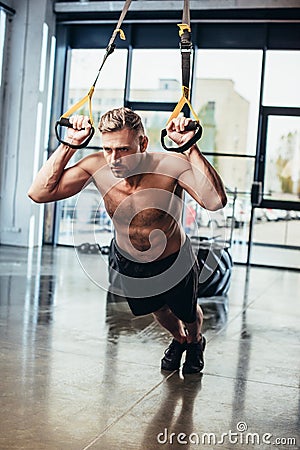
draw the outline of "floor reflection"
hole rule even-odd
[[[173,449],[179,444],[178,439],[185,442],[183,447],[188,448],[190,443],[188,438],[195,430],[193,415],[196,400],[202,386],[202,374],[196,374],[183,378],[178,371],[171,374],[167,375],[164,383],[163,382],[162,392],[158,407],[145,431],[141,447],[142,448],[160,449],[164,443],[164,448]]]
[[[127,334],[136,334],[138,331],[143,330],[153,323],[153,319],[152,315],[138,317],[134,317],[130,310],[126,300],[123,296],[112,293],[108,290],[106,297],[106,322],[108,326],[108,337],[117,341],[119,336],[125,332]]]
[[[228,295],[224,296],[205,298],[199,298],[198,302],[201,307],[203,311],[204,317],[203,330],[204,334],[206,330],[213,330],[217,331],[222,329],[225,325],[227,321],[228,315],[228,307],[229,309],[228,300]]]
[[[12,248],[1,249],[0,264],[1,410],[0,448],[23,448],[27,450],[56,449],[73,450],[77,448],[114,449],[124,448],[143,449],[195,447],[194,442],[179,444],[176,440],[186,441],[185,436],[212,432],[219,436],[230,429],[235,432],[239,422],[244,421],[252,432],[273,433],[274,437],[296,436],[299,429],[298,380],[299,341],[298,300],[300,277],[295,272],[253,268],[236,267],[228,298],[199,299],[205,315],[204,328],[208,342],[204,374],[183,378],[180,371],[163,376],[160,371],[160,360],[171,337],[150,316],[134,317],[124,298],[108,294],[90,281],[79,266],[73,249],[46,247],[32,250]],[[226,441],[226,445],[214,447],[234,450],[237,446]],[[107,270],[107,265],[100,262],[99,270]],[[91,265],[99,262],[91,255]]]
[[[139,317],[138,319],[133,320],[134,317],[131,312],[127,304],[126,298],[108,291],[107,294],[107,308],[106,306],[107,322],[110,330],[110,334],[116,336],[120,333],[125,330],[133,331],[149,325],[153,320],[151,315]],[[198,298],[198,303],[202,308],[204,316],[203,330],[204,334],[208,330],[213,330],[217,331],[223,328],[227,322],[228,312],[228,296],[204,298]],[[129,330],[128,329],[128,324],[130,323]]]
[[[250,268],[246,266],[245,277],[241,321],[240,340],[239,338],[238,355],[237,366],[233,397],[232,402],[232,414],[231,429],[235,432],[239,431],[237,427],[240,422],[247,423],[245,415],[247,392],[247,383],[251,357],[251,333],[248,328],[247,321],[247,313],[249,305],[250,272]]]

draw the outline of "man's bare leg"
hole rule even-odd
[[[187,341],[187,335],[185,330],[185,326],[181,320],[180,321],[166,305],[153,313],[153,315],[163,328],[167,329],[173,336],[176,340],[182,344]]]
[[[186,343],[199,342],[201,339],[201,332],[203,320],[203,313],[199,305],[197,305],[196,310],[196,320],[191,323],[184,323],[175,316],[168,306],[164,306],[152,314],[160,324],[171,333],[177,341],[181,343],[188,342]],[[187,329],[188,333],[185,333]]]
[[[161,369],[169,371],[178,370],[180,366],[183,352],[186,350],[187,340],[187,335],[184,324],[183,322],[179,320],[166,305],[153,313],[153,315],[163,328],[167,330],[172,334],[174,338],[169,346],[165,351],[164,356],[161,361]]]
[[[196,343],[200,341],[201,339],[201,332],[203,320],[203,313],[199,305],[197,305],[196,314],[196,318],[195,322],[191,323],[185,323],[185,326],[188,331],[187,339],[187,343]]]
[[[188,331],[187,340],[186,358],[183,367],[182,371],[183,375],[197,373],[201,372],[204,366],[204,356],[203,354],[205,349],[206,341],[204,337],[201,333],[201,329],[203,320],[203,314],[201,308],[197,305],[196,315],[197,317],[195,322],[191,323],[186,323],[185,325]]]
[[[162,370],[179,370],[182,354],[187,349],[186,360],[183,366],[183,374],[194,373],[200,372],[203,368],[204,364],[203,358],[203,354],[205,346],[205,340],[201,333],[203,318],[203,314],[199,305],[197,305],[196,312],[196,320],[191,323],[184,323],[177,318],[168,307],[164,307],[153,313],[153,315],[159,323],[173,335],[174,339],[166,351],[161,363]]]

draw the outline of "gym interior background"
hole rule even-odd
[[[1,175],[0,220],[0,279],[1,371],[1,449],[62,449],[177,448],[193,446],[202,439],[201,448],[270,448],[263,433],[272,433],[271,441],[279,448],[299,448],[299,327],[300,257],[300,5],[298,0],[206,0],[190,1],[193,51],[191,101],[205,129],[200,148],[222,176],[228,193],[228,204],[222,213],[208,214],[187,197],[183,219],[184,228],[191,237],[200,236],[210,241],[224,242],[231,252],[234,263],[230,289],[226,298],[201,299],[205,314],[205,331],[208,341],[206,366],[202,378],[186,380],[178,372],[165,377],[159,372],[159,361],[169,338],[150,317],[133,318],[122,302],[110,301],[104,288],[107,276],[107,256],[98,254],[98,245],[107,246],[113,235],[112,224],[95,189],[89,186],[77,197],[47,205],[38,205],[31,202],[26,193],[38,169],[58,145],[53,128],[60,115],[87,93],[93,81],[123,6],[123,1],[4,0],[0,2],[0,171]],[[93,99],[94,121],[109,108],[125,105],[139,112],[144,119],[152,150],[161,151],[160,132],[181,95],[180,53],[177,23],[181,21],[183,1],[133,0],[122,27],[127,40],[117,39],[117,47],[104,66]],[[73,161],[100,149],[99,135],[87,148],[76,153]],[[230,430],[238,432],[237,443],[221,437]],[[93,244],[87,252],[73,249],[87,243]],[[247,431],[253,442],[246,443]]]

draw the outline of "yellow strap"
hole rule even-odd
[[[89,91],[88,94],[79,101],[74,105],[66,112],[60,117],[62,118],[66,118],[70,117],[73,113],[79,109],[87,102],[88,102],[89,112],[89,119],[92,126],[94,125],[93,121],[92,112],[92,104],[91,102],[92,98],[95,88],[96,87],[92,86]]]
[[[95,88],[96,83],[101,69],[109,53],[106,54],[98,73],[97,77],[93,85],[90,89],[87,95],[84,97],[74,105],[66,112],[60,118],[67,118],[80,108],[88,101],[89,113],[89,119],[92,126],[94,125],[92,114],[92,98]],[[117,27],[114,31],[111,38],[109,42],[109,46],[107,48],[112,44],[113,44],[116,36],[119,33],[122,40],[126,39],[125,33],[123,31],[120,27],[130,5],[131,0],[126,0],[125,4],[118,22]]]
[[[126,40],[126,37],[124,31],[120,28],[116,28],[115,31],[116,35],[118,33],[120,34],[120,38],[123,40]]]
[[[190,102],[190,90],[186,86],[182,86],[182,96],[178,102],[167,122],[167,124],[173,119],[178,117],[179,114],[183,108],[185,104],[187,104],[194,117],[196,121],[200,122],[200,121],[197,115]]]
[[[184,33],[185,30],[189,30],[187,31],[191,32],[191,29],[189,25],[184,23],[180,24],[178,24],[176,25],[180,28],[179,33],[180,38]]]
[[[84,104],[88,102],[89,114],[89,120],[92,126],[94,126],[94,123],[92,113],[92,97],[94,93],[95,88],[94,84],[90,89],[87,95],[85,96],[75,104],[67,111],[60,117],[63,118],[68,118],[84,105]],[[122,29],[118,28],[114,30],[115,34],[120,33],[120,38],[124,40],[125,39],[126,39],[125,35]]]

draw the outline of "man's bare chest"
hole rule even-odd
[[[166,176],[165,179],[155,180],[146,180],[137,187],[130,188],[121,182],[110,188],[103,196],[106,209],[110,217],[116,222],[120,223],[135,224],[139,226],[147,226],[165,220],[166,215],[177,216],[181,209],[181,200],[180,196],[181,190],[173,180],[168,180]]]

